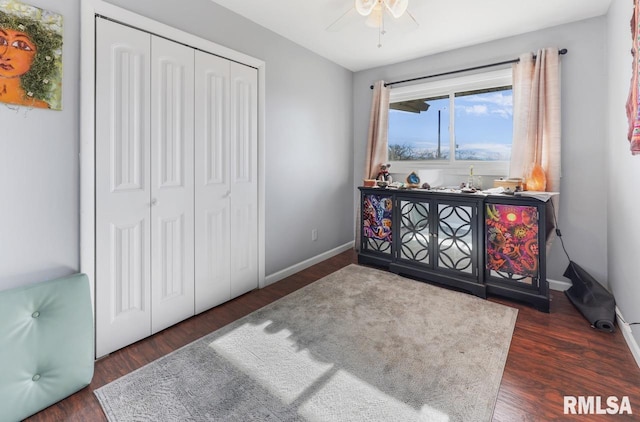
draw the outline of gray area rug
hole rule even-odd
[[[516,309],[367,267],[350,265],[125,376],[95,391],[109,421],[491,421],[517,314]]]

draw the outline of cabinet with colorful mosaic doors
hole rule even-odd
[[[546,224],[545,203],[531,198],[501,195],[497,196],[417,190],[399,190],[361,187],[361,235],[358,263],[387,267],[392,272],[461,289],[484,298],[490,293],[531,304],[540,311],[549,312],[548,284],[545,273],[545,230]]]
[[[487,196],[484,203],[485,267],[485,282],[489,293],[529,303],[540,311],[549,312],[549,290],[546,275],[546,228],[547,224],[546,203],[536,199],[523,197]]]
[[[360,188],[362,209],[362,232],[359,262],[385,266],[392,272],[461,289],[481,297],[486,298],[486,287],[483,282],[484,273],[482,267],[482,204],[484,197],[480,195],[457,193],[442,193],[420,190],[398,190],[371,188]]]

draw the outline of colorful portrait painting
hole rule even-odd
[[[21,106],[62,110],[62,16],[58,14],[12,0],[0,0],[0,102]]]

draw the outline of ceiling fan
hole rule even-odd
[[[374,20],[382,16],[382,12],[383,8],[393,15],[393,17],[398,18],[406,12],[408,5],[408,0],[355,0],[355,8],[360,15],[367,16],[373,16]]]
[[[386,33],[385,26],[385,16],[388,15],[395,19],[399,19],[403,16],[408,16],[415,26],[420,26],[413,15],[409,12],[408,7],[409,0],[354,0],[354,5],[325,29],[329,31],[335,30],[340,22],[344,20],[347,15],[352,14],[354,10],[361,16],[366,17],[365,22],[366,26],[378,29],[378,48],[382,47],[382,36]]]

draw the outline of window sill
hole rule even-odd
[[[421,177],[429,180],[422,180],[428,182],[435,187],[455,185],[468,180],[471,165],[473,165],[473,176],[485,179],[484,183],[499,177],[507,177],[509,172],[509,162],[460,161],[456,162],[450,162],[446,161],[442,162],[412,161],[410,162],[404,161],[390,161],[391,166],[390,171],[394,174],[402,176],[398,181],[403,181],[411,172],[415,172]],[[420,176],[421,172],[424,175],[428,174],[428,177]]]

